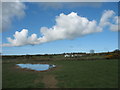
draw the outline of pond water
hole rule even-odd
[[[52,68],[56,67],[56,65],[46,64],[15,64],[21,68],[32,69],[30,70],[40,71],[44,71],[49,69]]]

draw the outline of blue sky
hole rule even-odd
[[[38,3],[26,3],[28,2],[24,3],[26,7],[25,12],[25,16],[19,19],[17,17],[13,17],[11,23],[12,23],[10,27],[2,33],[2,43],[8,43],[8,42],[6,38],[9,37],[13,38],[13,36],[16,31],[20,31],[23,29],[27,29],[29,32],[28,36],[34,33],[37,34],[38,37],[41,37],[40,28],[43,27],[47,27],[49,28],[56,24],[55,19],[57,15],[58,17],[60,13],[68,14],[72,12],[78,13],[76,14],[79,16],[85,17],[89,20],[95,20],[98,22],[99,22],[104,10],[113,10],[116,14],[117,16],[118,12],[118,3],[114,2],[115,3],[93,3],[89,5],[89,3],[85,4],[87,3],[55,3],[51,5],[50,4]],[[31,54],[44,54],[55,53],[74,52],[88,52],[92,49],[94,49],[96,53],[97,52],[108,51],[112,51],[118,48],[118,32],[111,31],[108,27],[105,27],[102,32],[99,32],[85,35],[81,37],[77,37],[72,40],[64,39],[66,40],[58,40],[44,43],[36,45],[29,45],[19,46],[7,47],[3,47],[3,54],[6,55],[12,55]]]

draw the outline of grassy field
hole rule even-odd
[[[118,82],[117,84],[118,76],[118,60],[85,60],[77,61],[72,60],[68,61],[62,60],[45,61],[35,60],[19,60],[15,59],[17,60],[3,60],[3,73],[2,82],[3,88],[49,88],[53,87],[62,88],[117,88]],[[15,65],[19,63],[44,63],[53,64],[57,65],[57,67],[46,72],[39,72],[23,70],[19,68],[15,67],[17,66]]]

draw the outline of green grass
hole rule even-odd
[[[24,62],[25,63],[29,62],[30,63],[39,63],[42,61],[34,60],[27,61],[17,60],[3,60],[3,75],[2,82],[3,80],[2,86],[3,84],[3,88],[45,88],[45,86],[43,82],[42,81],[42,77],[43,79],[44,75],[54,75],[58,81],[57,86],[61,88],[117,88],[118,82],[117,84],[118,76],[118,60],[96,60],[92,61],[92,60],[72,61],[44,61],[51,64],[56,64],[57,66],[58,67],[54,70],[46,72],[41,72],[25,71],[15,68],[15,64]],[[42,62],[44,62],[43,60]]]
[[[42,80],[42,76],[38,76],[40,75],[36,72],[25,71],[19,70],[15,68],[15,64],[3,64],[2,82],[3,88],[34,88],[38,87],[39,89],[39,87],[43,88],[44,86],[44,84],[40,81]],[[38,83],[35,82],[35,80],[37,80],[40,79]]]
[[[62,70],[58,71],[55,72],[56,78],[58,79],[59,83],[58,82],[59,87],[72,88],[76,88],[74,87],[79,88],[112,88],[117,87],[117,61],[109,61],[105,60],[107,61],[101,60],[103,61],[72,61],[68,62],[70,61],[65,61],[61,62],[61,66]]]

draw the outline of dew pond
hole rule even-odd
[[[56,65],[46,64],[15,64],[18,66],[23,69],[26,68],[24,69],[28,69],[38,71],[45,71],[50,69],[56,67]]]

